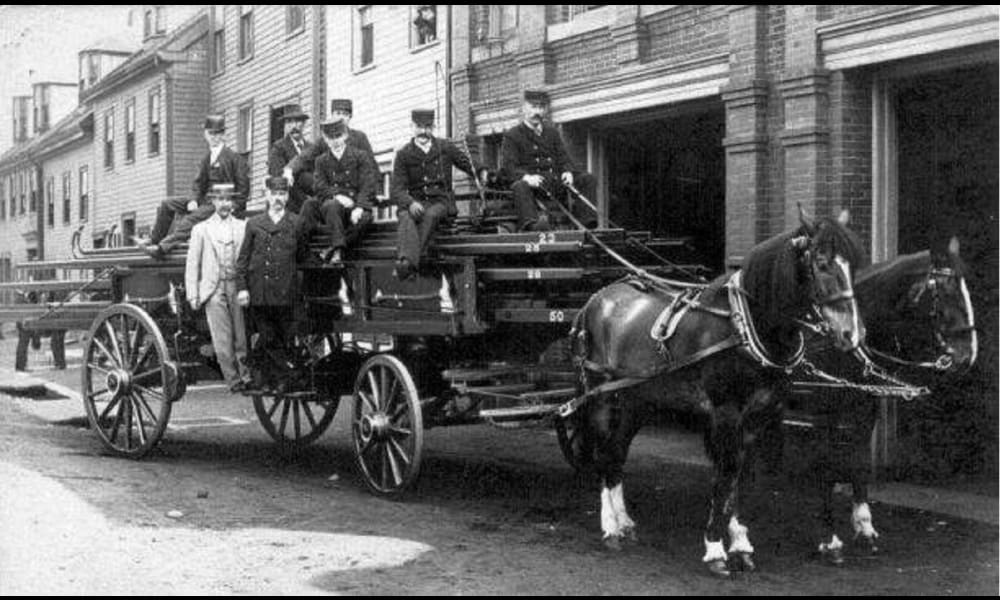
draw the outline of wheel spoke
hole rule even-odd
[[[147,442],[147,437],[145,431],[145,423],[142,417],[142,410],[135,396],[130,396],[133,406],[132,414],[133,414],[137,423],[137,429],[140,445],[145,446]]]
[[[121,402],[121,397],[115,398],[118,409],[115,414],[115,417],[112,423],[109,438],[113,443],[117,441],[118,429],[121,423],[123,410],[126,403]]]
[[[362,399],[363,404],[367,405],[368,410],[369,408],[368,414],[377,413],[378,409],[373,399],[364,391],[359,389],[359,395]]]
[[[301,404],[302,410],[311,427],[311,430],[317,430],[317,423],[308,402],[303,401]]]
[[[86,366],[92,370],[96,370],[105,375],[109,374],[111,371],[101,366],[94,363],[87,363]]]
[[[386,490],[388,481],[387,479],[389,475],[387,465],[387,450],[382,446],[382,452],[378,453],[381,458],[381,476],[382,488]]]
[[[379,379],[381,399],[384,411],[388,413],[392,401],[392,397],[389,393],[389,385],[390,379],[395,380],[392,372],[388,369],[382,369]]]
[[[156,354],[150,351],[155,350],[155,344],[153,340],[150,340],[150,343],[145,346],[142,350],[131,369],[137,371],[145,366],[146,362],[150,356],[154,356]]]
[[[296,441],[302,437],[301,433],[300,402],[298,398],[293,398],[292,401],[293,406],[292,407],[295,437]]]
[[[400,436],[407,437],[412,435],[412,430],[405,428],[393,426],[388,429],[394,434]]]
[[[112,410],[117,406],[121,399],[120,397],[113,397],[109,403],[104,409],[98,419],[98,423],[99,425],[105,421]]]
[[[388,459],[393,479],[394,487],[398,486],[402,481],[402,475],[391,444],[385,444],[385,455]]]
[[[132,378],[133,382],[136,383],[140,382],[151,376],[161,374],[161,369],[158,367],[151,369],[135,375]]]
[[[408,465],[410,464],[410,459],[404,448],[403,448],[395,438],[389,437],[388,439],[390,447],[394,449],[401,459]]]
[[[120,317],[121,330],[122,336],[121,348],[122,354],[122,364],[124,368],[131,362],[132,354],[132,349],[130,343],[130,339],[131,335],[129,329],[129,320],[127,315],[123,313]]]
[[[157,416],[150,406],[140,390],[136,389],[135,394],[136,399],[140,402],[140,407],[145,409],[150,417],[154,423],[158,420]]]
[[[132,370],[138,370],[140,367],[140,359],[144,359],[148,352],[148,350],[153,346],[152,342],[143,349],[143,344],[145,341],[145,335],[146,331],[145,327],[139,324],[136,329],[134,338],[132,344],[133,352],[132,356],[134,360],[128,367]]]
[[[280,420],[280,424],[277,430],[283,436],[287,423],[289,412],[290,407],[290,403],[288,399],[283,399],[281,400],[283,407],[282,412]]]
[[[379,395],[379,391],[380,389],[373,370],[369,370],[367,374],[369,385],[373,398],[375,407],[373,412],[377,412],[382,409],[382,400]]]
[[[121,368],[120,365],[115,358],[102,342],[95,335],[92,340],[96,347],[101,351],[111,364],[112,366]]]
[[[275,397],[273,403],[271,407],[267,412],[268,419],[273,420],[274,415],[277,409],[281,404],[281,398]]]
[[[124,364],[122,353],[119,344],[117,334],[111,325],[110,320],[106,320],[104,323],[105,328],[109,336],[112,348],[117,359],[117,365],[121,368]]]
[[[159,402],[166,402],[166,397],[160,392],[150,388],[133,383],[133,387],[138,390],[139,390],[148,395],[155,400]]]

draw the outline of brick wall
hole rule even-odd
[[[715,53],[726,51],[728,44],[728,26],[726,8],[722,5],[709,6],[703,5],[683,5],[652,15],[644,20],[649,34],[648,61],[664,60],[679,62]]]
[[[239,107],[249,104],[253,106],[252,151],[248,158],[251,169],[251,197],[262,198],[270,141],[270,109],[292,102],[298,103],[313,119],[308,125],[316,133],[321,111],[313,102],[313,34],[316,11],[308,7],[303,11],[304,27],[290,34],[286,31],[286,5],[253,5],[254,47],[252,57],[241,60],[239,54],[239,32],[240,16],[239,5],[216,5],[215,10],[215,28],[225,28],[225,67],[223,72],[209,78],[210,112],[225,114],[227,127],[226,143],[235,150]]]
[[[830,89],[830,143],[831,147],[830,196],[829,213],[841,208],[849,208],[851,216],[851,228],[862,236],[866,246],[870,246],[871,234],[872,204],[871,189],[872,185],[871,76],[867,71],[838,72],[832,73]]]
[[[554,61],[553,77],[554,83],[578,81],[581,79],[597,77],[615,71],[618,65],[614,42],[607,28],[552,43],[550,47]]]

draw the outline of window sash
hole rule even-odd
[[[85,166],[80,168],[79,175],[79,219],[83,221],[87,220],[89,212],[89,168]]]
[[[50,228],[55,226],[55,218],[54,177],[49,177],[46,182],[46,199],[47,223]]]
[[[247,10],[241,13],[240,18],[239,40],[240,44],[240,60],[252,57],[253,53],[253,10]]]
[[[252,152],[253,132],[253,109],[252,105],[240,107],[238,114],[237,141],[237,152],[242,153]]]
[[[286,35],[297,31],[304,28],[305,16],[305,12],[304,5],[287,5],[286,10]]]
[[[62,184],[63,190],[63,223],[68,225],[71,221],[71,176],[70,172],[65,172],[63,175],[63,180]]]

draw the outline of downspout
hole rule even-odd
[[[453,59],[452,58],[453,45],[452,34],[452,5],[446,5],[446,33],[445,80],[445,85],[446,89],[444,114],[448,116],[446,123],[446,130],[445,134],[447,138],[452,139],[454,125],[452,111],[452,88],[451,75]]]

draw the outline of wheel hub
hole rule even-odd
[[[106,375],[106,384],[108,389],[115,397],[129,392],[132,386],[132,377],[129,372],[119,369],[115,369]]]
[[[383,413],[362,416],[360,427],[360,434],[362,441],[366,443],[373,439],[380,441],[387,439],[389,435],[390,427],[390,423],[387,415]]]

